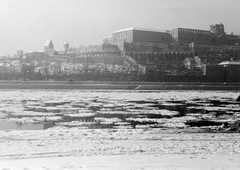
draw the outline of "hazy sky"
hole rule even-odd
[[[209,30],[209,25],[224,23],[226,32],[240,35],[240,24],[239,20],[240,14],[240,0],[0,0],[0,39],[0,56],[10,54],[15,54],[17,50],[21,49],[27,52],[32,50],[43,51],[43,47],[47,39],[52,40],[56,50],[62,50],[62,43],[67,40],[71,46],[92,45],[101,44],[103,38],[109,36],[114,31],[130,27],[139,27],[157,29],[166,29],[170,30],[179,27]]]

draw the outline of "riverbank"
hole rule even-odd
[[[136,155],[132,156],[126,155],[116,155],[94,156],[83,156],[79,157],[75,156],[71,157],[65,157],[43,158],[32,159],[22,160],[15,160],[1,161],[0,164],[1,170],[65,170],[124,170],[220,170],[235,170],[239,169],[239,154],[235,155],[222,155],[216,154],[210,155],[184,154],[186,155],[178,154],[165,154],[163,155]]]
[[[67,81],[0,81],[0,89],[101,89],[112,90],[110,89],[119,90],[240,90],[240,84],[238,83],[216,83],[196,82],[154,82],[126,81],[120,82],[122,81],[75,81],[71,82]]]
[[[56,170],[61,170],[65,169],[70,170],[80,169],[93,170],[118,170],[122,169],[127,170],[139,169],[150,170],[154,169],[169,170],[195,170],[208,169],[215,170],[222,169],[227,170],[240,169],[240,138],[238,134],[200,133],[185,133],[182,131],[151,129],[95,129],[90,130],[73,128],[71,129],[51,129],[43,131],[0,131],[0,170],[21,170],[26,169],[31,170],[35,169]]]

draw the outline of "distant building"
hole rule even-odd
[[[183,28],[174,28],[171,33],[173,38],[174,43],[179,43],[181,45],[188,44],[193,42],[198,44],[202,44],[209,45],[211,44],[211,39],[212,35],[210,31],[204,30],[191,29]]]
[[[239,45],[239,37],[235,35],[233,35],[233,33],[231,34],[223,34],[212,38],[212,44],[217,45]]]
[[[104,51],[119,51],[118,46],[113,44],[112,45],[113,39],[113,38],[114,37],[110,36],[103,39],[103,44],[101,46],[101,50]]]
[[[217,36],[221,35],[226,34],[224,30],[224,26],[221,22],[221,24],[210,25],[210,32],[216,36]]]
[[[103,44],[112,44],[112,38],[114,37],[110,36],[103,39]]]
[[[44,51],[46,55],[53,56],[55,51],[54,46],[52,40],[47,40],[44,46]]]
[[[210,27],[210,31],[214,36],[213,35],[211,43],[215,45],[238,45],[239,43],[239,37],[235,35],[232,34],[234,33],[228,34],[226,34],[224,29],[224,25],[222,23],[220,24],[211,25]]]
[[[104,43],[103,45],[102,43],[101,50],[104,51],[119,51],[118,46],[117,45],[109,44]]]
[[[68,53],[67,52],[69,48],[69,44],[66,40],[63,44],[64,53]]]
[[[35,78],[35,73],[34,72],[35,66],[30,64],[25,64],[27,63],[23,64],[22,65],[21,71],[22,75],[22,78],[25,80],[31,80]]]
[[[221,62],[219,65],[224,67],[224,79],[225,81],[234,82],[240,82],[240,61],[223,61],[225,62]]]
[[[112,33],[112,41],[111,43],[118,46],[119,50],[124,51],[169,51],[168,46],[172,41],[171,36],[168,31],[164,30],[158,30],[141,28],[132,27],[134,28],[129,28],[121,30],[116,31]]]
[[[184,28],[176,28],[171,31],[163,30],[158,30],[134,27],[116,31],[112,33],[112,36],[107,37],[103,39],[103,44],[107,44],[116,45],[120,51],[124,51],[129,52],[129,51],[142,52],[148,51],[149,52],[157,52],[180,51],[187,51],[196,49],[196,47],[201,51],[205,51],[208,49],[220,49],[224,46],[238,46],[240,43],[240,36],[235,35],[231,34],[225,34],[224,26],[221,22],[221,24],[210,25],[210,30],[204,30]]]
[[[221,82],[240,82],[240,61],[226,61],[222,62],[217,65],[207,65],[206,71],[206,75],[210,81]]]

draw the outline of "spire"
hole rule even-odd
[[[44,47],[48,47],[50,49],[54,49],[54,46],[52,40],[47,40],[44,46]]]

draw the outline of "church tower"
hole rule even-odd
[[[45,54],[49,55],[50,56],[54,55],[54,46],[52,40],[47,40],[47,41],[44,46],[44,50]]]
[[[210,25],[210,32],[217,36],[222,35],[226,34],[225,33],[224,29],[224,25],[222,23],[220,24]]]
[[[63,44],[64,53],[68,53],[67,52],[69,48],[69,44],[66,40]]]

